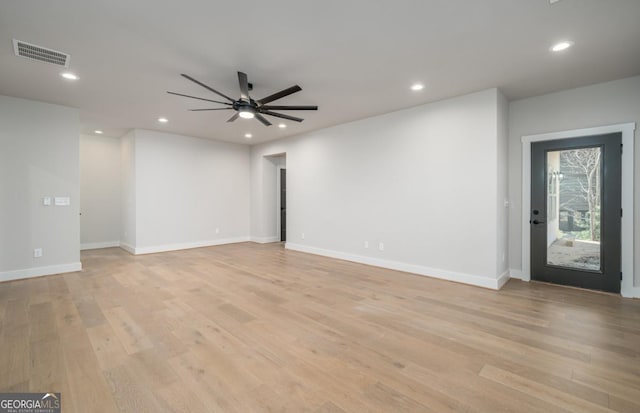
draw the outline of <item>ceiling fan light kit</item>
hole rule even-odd
[[[253,119],[255,116],[255,112],[252,107],[248,106],[246,107],[242,107],[238,109],[239,115],[241,118],[246,119]]]
[[[302,106],[269,106],[268,104],[302,90],[301,86],[295,85],[261,99],[255,100],[250,97],[249,92],[253,89],[253,85],[249,83],[247,75],[243,72],[238,72],[238,79],[241,94],[239,99],[235,100],[188,75],[182,74],[183,77],[197,84],[227,100],[228,102],[214,100],[173,92],[166,92],[174,95],[226,105],[226,107],[217,108],[191,109],[193,111],[236,110],[236,113],[226,122],[233,122],[239,117],[246,119],[251,119],[255,118],[266,126],[270,126],[271,122],[262,115],[272,116],[297,122],[302,122],[304,119],[272,111],[277,110],[318,110],[317,106],[306,105]]]

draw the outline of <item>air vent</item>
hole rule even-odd
[[[15,55],[29,59],[64,67],[69,67],[70,55],[65,53],[32,44],[14,39],[13,40]]]

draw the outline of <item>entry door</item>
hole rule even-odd
[[[621,280],[621,160],[622,147],[620,133],[532,143],[531,162],[532,168],[530,225],[531,229],[531,278],[535,280],[619,293]]]
[[[286,169],[281,169],[280,172],[280,223],[281,241],[286,241]]]

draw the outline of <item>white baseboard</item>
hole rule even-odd
[[[365,264],[405,272],[451,281],[497,290],[506,282],[508,278],[506,272],[498,278],[493,278],[469,274],[460,273],[399,262],[363,256],[302,245],[287,242],[285,248],[292,250],[335,258]]]
[[[640,287],[625,288],[623,285],[621,291],[621,296],[625,298],[640,298]],[[515,279],[519,279],[526,282],[530,282],[530,277],[525,276],[521,270],[513,269],[509,269],[510,277]]]
[[[133,248],[127,244],[124,249],[136,255],[150,254],[155,253],[173,251],[197,248],[236,243],[248,242],[250,237],[246,236],[244,237],[240,237],[205,241],[201,241],[185,243],[170,244],[164,245]]]
[[[525,281],[529,281],[528,277],[525,277],[523,272],[521,271],[523,270],[511,269],[509,270],[510,278],[512,278],[519,279]]]
[[[262,244],[269,243],[281,242],[279,236],[267,237],[259,237],[251,236],[249,241]]]
[[[4,272],[0,272],[0,282],[5,281],[9,281],[57,274],[81,271],[82,269],[82,263],[80,262],[75,263],[56,265],[41,267],[30,268]]]
[[[120,241],[107,241],[105,242],[87,243],[81,244],[81,250],[89,250],[107,248],[119,247],[120,245]]]
[[[636,287],[626,288],[623,287],[621,293],[622,297],[627,298],[640,298],[640,287]]]
[[[123,242],[119,242],[119,247],[124,250],[131,254],[135,255],[135,248],[131,245]]]
[[[507,270],[501,274],[497,279],[497,288],[498,290],[502,288],[510,279],[510,270]]]

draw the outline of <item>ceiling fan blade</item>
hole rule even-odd
[[[254,117],[266,126],[270,126],[271,124],[265,117],[258,113],[256,113]]]
[[[211,91],[220,96],[225,98],[231,102],[234,102],[234,100],[220,92],[214,89],[195,79],[186,74],[182,74],[180,75],[191,81]]]
[[[263,109],[270,110],[318,110],[318,106],[262,106],[261,108]]]
[[[232,122],[236,120],[239,116],[239,113],[235,113],[237,114],[234,114],[231,118],[226,121],[228,122]]]
[[[234,108],[210,108],[208,109],[189,109],[189,111],[208,111],[225,110],[231,110]]]
[[[242,72],[238,72],[238,77],[241,94],[241,98],[245,100],[249,100],[250,99],[249,94],[249,90],[248,79],[246,73]]]
[[[290,121],[302,122],[304,119],[291,116],[283,114],[267,111],[269,110],[260,110],[260,113],[267,115],[268,115],[285,119],[292,120]]]
[[[213,100],[197,97],[179,93],[167,91],[168,94],[170,94],[184,97],[201,100],[211,102],[227,105],[233,105],[230,103]]]
[[[257,101],[259,104],[263,105],[276,100],[280,99],[284,97],[302,90],[301,86],[296,85],[294,86],[293,86],[276,93],[261,99]]]

